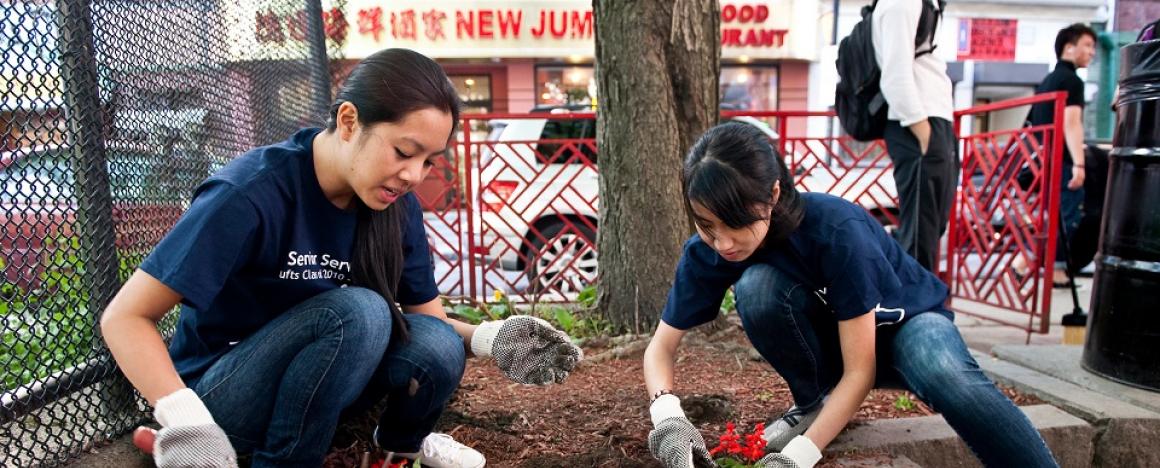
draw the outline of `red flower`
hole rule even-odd
[[[404,459],[394,463],[388,463],[387,459],[382,459],[384,460],[377,461],[370,465],[370,468],[402,468],[406,467],[410,460]]]
[[[726,424],[726,432],[719,437],[719,445],[710,451],[710,455],[715,457],[723,453],[729,456],[737,456],[749,462],[756,462],[764,455],[766,442],[763,438],[764,424],[759,422],[752,433],[746,434],[742,443],[742,437],[735,432],[736,426],[731,422]]]

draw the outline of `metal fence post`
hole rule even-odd
[[[66,0],[58,3],[60,18],[61,74],[64,88],[65,112],[68,128],[67,136],[77,184],[78,222],[76,230],[79,241],[84,285],[87,291],[89,316],[93,317],[94,339],[92,346],[94,351],[104,348],[99,327],[100,316],[119,287],[118,270],[118,256],[116,250],[112,199],[107,163],[103,124],[105,120],[100,100],[91,0]],[[124,378],[114,378],[102,390],[101,418],[114,421],[119,412],[133,404],[133,394]]]
[[[309,59],[312,63],[310,77],[315,108],[318,115],[326,120],[331,102],[331,80],[329,66],[329,60],[326,47],[326,39],[321,0],[305,0],[305,7],[307,34],[307,40],[309,47]]]

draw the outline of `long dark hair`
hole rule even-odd
[[[396,123],[411,112],[431,107],[449,113],[457,126],[460,113],[460,101],[457,93],[441,66],[426,56],[407,49],[385,49],[369,56],[356,65],[345,81],[329,111],[327,130],[334,131],[337,127],[337,111],[342,103],[349,102],[358,110],[358,122],[365,127],[380,123]],[[402,231],[406,221],[410,197],[403,197],[383,211],[375,211],[368,207],[356,196],[354,201],[357,212],[356,238],[352,264],[354,284],[372,289],[384,297],[389,305],[394,323],[393,334],[397,333],[404,341],[409,340],[409,331],[395,300],[404,262],[402,240]]]
[[[743,228],[763,219],[762,208],[772,207],[769,228],[763,244],[768,245],[782,241],[799,226],[805,212],[799,192],[795,188],[793,178],[783,159],[761,130],[747,123],[731,122],[715,126],[702,135],[691,149],[684,163],[682,183],[686,210],[692,214],[692,202],[701,205],[733,230]],[[780,187],[780,194],[776,202],[771,198],[775,183]]]

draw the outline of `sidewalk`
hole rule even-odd
[[[1057,345],[1062,343],[1063,331],[1060,318],[1072,311],[1074,306],[1069,288],[1055,288],[1052,292],[1050,327],[1048,334],[1031,333],[1029,344],[1027,332],[1018,328],[960,313],[955,315],[955,322],[969,348],[988,354],[998,345]],[[1092,278],[1077,278],[1079,303],[1082,309],[1090,314],[1090,306],[1092,287]],[[961,307],[969,310],[987,313],[984,307],[978,307],[971,304],[966,304]],[[1027,320],[1027,315],[1021,317],[1008,313],[1005,318]]]

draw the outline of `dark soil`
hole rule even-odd
[[[491,361],[470,359],[463,383],[436,429],[484,453],[491,467],[629,467],[656,466],[646,444],[651,424],[648,417],[648,401],[641,371],[642,346],[622,345],[618,349],[629,351],[612,358],[617,349],[604,340],[585,349],[587,360],[561,385],[534,387],[512,383],[499,372]],[[786,383],[755,354],[739,327],[729,326],[710,336],[695,332],[685,338],[678,357],[678,374],[675,393],[681,396],[684,410],[712,448],[727,422],[736,422],[739,431],[752,431],[753,426],[781,413],[793,403]],[[873,390],[854,418],[855,423],[872,419],[914,417],[933,413],[912,394],[899,390]],[[369,415],[356,421],[347,421],[336,434],[334,449],[327,459],[326,467],[360,466],[375,422]],[[1003,391],[1019,405],[1039,404],[1038,400],[1003,387]],[[915,404],[911,406],[897,404],[904,394]],[[368,461],[382,460],[382,452],[371,452]]]

